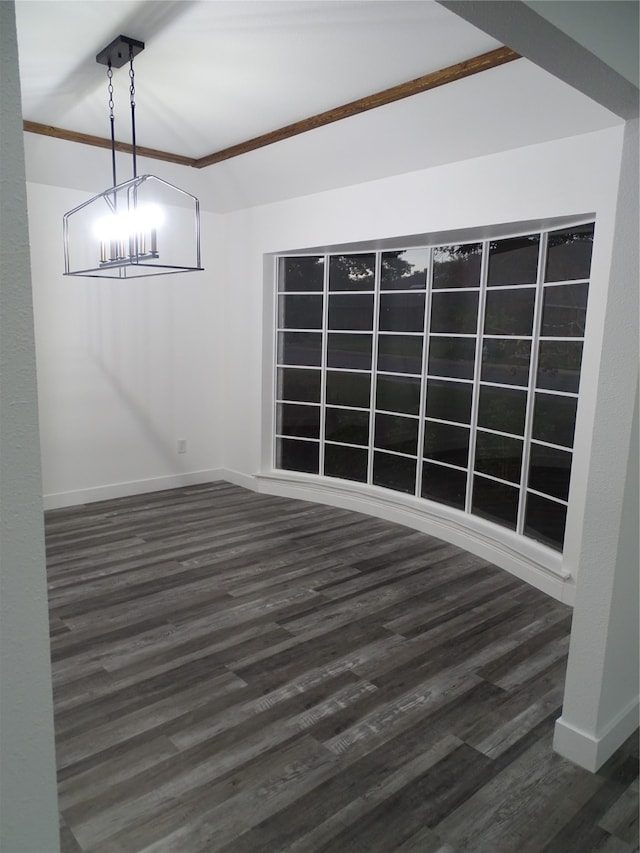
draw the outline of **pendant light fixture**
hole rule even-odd
[[[144,49],[144,42],[121,35],[95,56],[97,62],[107,66],[111,137],[112,186],[63,215],[64,275],[122,279],[202,270],[200,254],[200,220],[199,201],[195,196],[151,174],[137,175],[136,146],[134,57]],[[112,71],[120,68],[129,62],[133,178],[118,184],[116,178],[116,153]]]

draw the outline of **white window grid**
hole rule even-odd
[[[368,455],[366,485],[373,485],[374,452],[413,460],[416,464],[414,497],[421,498],[423,463],[466,473],[467,477],[464,512],[472,515],[473,478],[479,477],[519,490],[516,533],[524,534],[527,493],[535,495],[566,508],[568,501],[529,487],[528,480],[531,445],[535,445],[565,452],[572,456],[574,448],[532,438],[535,396],[539,394],[577,399],[579,393],[545,388],[537,385],[539,342],[584,342],[584,336],[541,336],[543,300],[548,288],[590,283],[588,278],[544,282],[549,231],[539,231],[537,282],[488,286],[489,246],[493,239],[483,240],[479,286],[442,288],[433,288],[433,257],[436,246],[406,247],[429,249],[426,287],[406,289],[381,289],[381,258],[385,250],[375,251],[374,290],[329,290],[330,257],[337,255],[371,255],[373,252],[332,252],[324,255],[323,291],[287,291],[278,289],[280,277],[276,268],[275,343],[276,390],[278,369],[297,369],[321,372],[320,402],[289,400],[275,396],[273,415],[273,458],[275,464],[277,443],[281,439],[319,444],[319,477],[324,474],[324,445],[366,450]],[[487,292],[535,289],[533,327],[531,335],[500,335],[483,333]],[[485,340],[524,340],[531,344],[527,385],[515,385],[481,379],[483,344]],[[477,426],[480,390],[483,386],[521,391],[527,395],[523,435]],[[517,483],[475,470],[475,454],[478,431],[523,441],[520,479]],[[432,298],[434,294],[478,292],[477,326],[475,332],[463,333],[430,332]],[[470,379],[428,372],[430,340],[437,337],[475,339],[474,376]],[[472,386],[472,403],[469,423],[425,416],[428,380],[458,382]],[[469,432],[469,449],[466,467],[424,455],[424,432],[428,422],[467,428]],[[423,330],[380,330],[380,307],[381,295],[425,294]],[[379,340],[386,336],[404,336],[422,339],[422,369],[420,374],[381,370],[377,368]],[[328,327],[329,298],[335,295],[373,295],[372,329],[334,329]],[[377,376],[420,379],[419,414],[376,409]],[[375,446],[375,414],[386,414],[418,421],[417,454],[410,454]],[[370,408],[326,403],[327,372],[357,373],[370,376]],[[371,337],[371,369],[334,367],[327,364],[329,334]],[[369,413],[368,445],[325,439],[326,409]],[[282,363],[277,359],[279,333],[313,333],[322,337],[320,366]],[[322,296],[322,327],[281,328],[279,300],[283,296]],[[280,405],[307,406],[320,409],[320,430],[318,439],[277,432],[277,410]],[[450,244],[438,244],[437,248],[462,244],[458,241]],[[319,257],[315,252],[307,257]]]

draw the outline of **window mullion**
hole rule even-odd
[[[538,262],[538,269],[534,309],[530,367],[525,414],[520,493],[516,532],[522,534],[524,530],[530,455],[536,382],[538,363],[539,345],[542,316],[542,308],[544,293],[544,279],[548,237],[547,232],[542,232],[540,240]]]
[[[328,336],[328,313],[329,299],[328,295],[329,275],[329,256],[325,254],[324,259],[323,284],[323,303],[322,326],[321,365],[320,369],[321,377],[320,400],[319,466],[318,471],[320,476],[324,476],[325,438],[326,426],[325,422],[326,418],[326,392]]]
[[[367,480],[368,485],[373,483],[374,439],[375,421],[376,387],[378,349],[379,323],[382,252],[377,250],[374,277],[374,299],[372,329],[372,347],[370,399],[370,407],[368,447]]]
[[[275,296],[272,307],[273,351],[274,355],[273,394],[271,413],[271,433],[272,437],[271,448],[271,469],[277,468],[277,420],[278,374],[279,356],[278,349],[279,327],[279,297],[280,299],[279,287],[280,268],[284,263],[284,259],[279,257],[275,263],[274,276],[274,287]]]
[[[483,250],[480,275],[480,286],[478,300],[478,310],[476,334],[476,344],[470,425],[467,485],[465,499],[465,512],[471,514],[476,445],[477,425],[482,359],[483,334],[489,259],[489,241],[484,240],[483,245]]]
[[[426,410],[427,378],[428,372],[429,344],[432,287],[433,279],[433,262],[434,250],[432,246],[429,251],[426,285],[423,330],[423,344],[419,412],[417,458],[416,485],[415,496],[420,497],[422,493],[422,486],[424,451],[424,441]]]

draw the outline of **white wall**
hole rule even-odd
[[[582,529],[577,549],[580,572],[572,628],[563,713],[556,725],[554,745],[560,753],[594,771],[639,726],[638,620],[638,370],[639,254],[638,119],[627,123],[618,198],[610,288],[603,319],[605,326],[605,342],[593,380],[597,388],[589,464],[580,473],[585,485],[580,494]]]
[[[241,365],[241,383],[236,381],[237,374],[230,374],[225,390],[225,465],[241,482],[265,470],[261,460],[261,438],[265,430],[261,415],[263,348],[263,303],[271,283],[263,281],[263,256],[268,253],[401,236],[593,213],[597,219],[581,408],[576,435],[575,468],[588,470],[595,389],[589,378],[597,375],[603,336],[603,318],[607,298],[623,128],[613,129],[517,150],[252,209],[229,215],[228,263],[225,314],[228,320],[226,349],[232,364]],[[582,532],[582,497],[572,485],[565,554],[559,569],[571,575],[567,582],[544,575],[544,559],[558,568],[549,549],[545,559],[531,549],[532,558],[523,567],[512,548],[489,550],[457,529],[455,542],[488,557],[567,602],[573,600]],[[452,539],[453,525],[440,526],[430,521],[420,529]],[[402,515],[395,507],[389,517],[415,525],[415,513]],[[579,475],[573,479],[583,488]]]
[[[0,242],[0,772],[0,849],[5,853],[52,853],[59,850],[51,677],[38,434],[35,357],[30,283],[24,161],[14,3],[0,2]]]
[[[43,487],[46,507],[60,506],[211,479],[221,464],[219,388],[223,371],[221,331],[222,285],[218,271],[223,244],[223,219],[214,213],[202,213],[202,248],[204,271],[123,281],[63,277],[61,214],[87,198],[81,192],[29,183],[28,190],[42,444]],[[177,441],[187,440],[187,454],[177,454]]]
[[[638,702],[640,663],[640,644],[628,640],[638,636],[638,609],[640,596],[638,562],[639,475],[640,471],[638,393],[636,388],[635,408],[616,559],[616,572],[612,584],[610,611],[613,616],[607,632],[607,643],[603,667],[604,674],[601,706],[596,724],[599,731],[606,730],[619,713],[621,708],[632,708],[630,731],[638,726]],[[594,612],[587,613],[587,620],[593,622]],[[602,601],[602,589],[596,599]]]

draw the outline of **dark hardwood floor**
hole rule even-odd
[[[552,753],[553,723],[560,714],[571,610],[478,558],[424,534],[352,512],[253,493],[223,482],[51,511],[46,514],[62,851],[88,851],[316,853],[455,853],[468,850],[484,853],[631,853],[638,850],[638,741],[633,738],[594,776]]]

